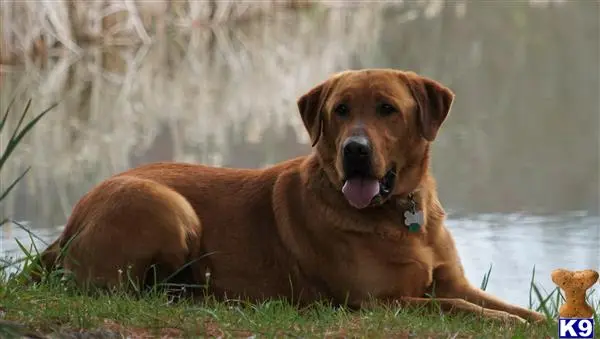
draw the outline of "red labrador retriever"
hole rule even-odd
[[[436,192],[436,185],[429,168],[430,148],[453,103],[454,93],[438,82],[411,72],[386,69],[344,71],[334,75],[298,99],[299,112],[313,143],[314,151],[309,155],[286,161],[265,169],[229,169],[182,163],[158,163],[142,166],[111,177],[94,188],[77,203],[61,236],[43,253],[43,263],[50,269],[58,264],[72,272],[78,283],[110,288],[121,284],[124,270],[139,283],[149,282],[149,268],[155,268],[152,279],[169,277],[190,262],[179,279],[184,283],[206,284],[204,292],[220,298],[242,298],[256,301],[268,298],[283,298],[299,304],[325,300],[361,307],[373,301],[396,302],[400,305],[433,305],[430,295],[435,295],[436,306],[447,312],[467,312],[501,320],[536,321],[545,319],[541,314],[500,300],[467,282],[452,236],[444,223],[445,214]]]

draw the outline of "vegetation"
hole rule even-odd
[[[484,338],[544,338],[556,334],[556,326],[551,323],[533,326],[515,326],[480,320],[473,317],[459,316],[448,317],[421,310],[396,309],[382,306],[366,311],[351,311],[345,308],[334,308],[324,304],[319,304],[299,310],[285,302],[271,301],[257,305],[241,302],[218,303],[210,301],[200,304],[184,301],[174,303],[164,294],[156,293],[137,298],[125,294],[90,296],[58,283],[46,283],[31,287],[9,284],[0,291],[7,319],[26,326],[30,331],[40,333],[70,333],[88,331],[108,337],[117,333],[121,335],[133,335],[183,337],[249,337],[253,335],[263,337],[285,336],[290,337],[405,337],[466,338],[473,337]]]
[[[29,100],[26,105],[17,123],[15,128],[11,134],[7,143],[7,144],[0,154],[0,172],[1,172],[11,154],[13,153],[17,146],[29,131],[37,124],[40,119],[56,106],[56,104],[51,105],[48,109],[45,110],[30,121],[22,128],[21,127],[31,105],[31,100]],[[0,186],[0,203],[6,198],[11,191],[26,174],[29,170],[29,167],[24,172],[11,182],[7,187],[2,190]],[[6,129],[8,125],[7,123],[10,111],[14,102],[14,98],[9,104],[5,112],[0,120],[0,134]],[[0,226],[1,226],[8,222],[8,218],[2,217],[0,219]]]
[[[449,316],[421,309],[402,309],[381,305],[368,310],[355,311],[325,304],[317,304],[301,309],[282,301],[274,300],[255,305],[241,301],[218,302],[210,299],[201,303],[185,299],[175,300],[173,295],[156,289],[141,293],[125,293],[123,288],[110,293],[77,288],[64,272],[55,272],[44,275],[41,282],[36,284],[25,284],[23,278],[35,267],[36,249],[27,249],[21,244],[26,259],[17,272],[9,274],[6,266],[0,270],[0,312],[4,313],[4,320],[0,320],[0,337],[28,333],[39,337],[50,334],[73,337],[120,338],[125,336],[148,337],[296,337],[367,337],[494,338],[545,338],[554,336],[557,330],[555,322],[536,325],[520,325],[504,324],[471,316]],[[544,297],[533,282],[535,275],[534,271],[531,286],[532,299],[539,300],[537,309],[554,318],[563,296],[556,290]],[[492,269],[482,279],[481,287],[485,290]],[[595,308],[600,310],[600,303],[594,303]]]

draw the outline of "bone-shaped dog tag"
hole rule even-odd
[[[408,210],[404,212],[405,222],[405,224],[408,228],[409,232],[417,232],[421,229],[420,228],[424,223],[423,212],[421,211],[417,211],[414,213]]]

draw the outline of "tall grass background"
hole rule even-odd
[[[4,0],[0,6],[0,14],[3,22],[1,34],[2,50],[0,54],[0,62],[7,63],[23,61],[23,57],[47,57],[51,48],[61,46],[75,53],[82,53],[82,47],[89,44],[120,45],[148,44],[152,42],[154,36],[165,32],[168,26],[173,26],[182,31],[200,26],[209,27],[219,26],[272,14],[283,9],[294,9],[323,4],[319,1],[307,0],[236,0],[209,0],[205,1],[167,0],[140,1],[132,0],[96,0],[92,1],[72,0],[34,1]],[[335,1],[330,4],[341,3]]]

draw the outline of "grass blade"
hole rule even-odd
[[[489,282],[489,281],[491,274],[492,268],[492,264],[490,264],[490,266],[489,270],[485,273],[480,286],[481,290],[485,291]]]
[[[0,201],[2,201],[14,187],[15,187],[17,183],[21,181],[26,174],[27,174],[30,169],[30,167],[28,167],[24,172],[11,183],[8,187],[0,196]]]
[[[29,122],[26,125],[19,133],[17,128],[13,134],[13,137],[9,141],[7,147],[0,158],[0,168],[2,168],[4,164],[10,155],[14,150],[18,144],[27,133],[36,125],[39,120],[51,110],[59,104],[54,102],[50,107],[46,109]],[[26,115],[27,111],[25,109],[20,120]],[[29,106],[25,107],[28,108]]]
[[[31,250],[27,250],[27,249],[21,241],[18,240],[20,239],[15,239],[16,242],[18,246],[22,252],[25,256],[25,261],[26,263],[34,260],[35,259],[33,255],[31,254]]]
[[[535,283],[535,264],[533,267],[532,273],[532,277],[530,282],[529,297],[529,308],[532,309],[533,307],[533,302],[532,298],[533,294],[533,287]]]
[[[0,132],[1,132],[8,118],[8,115],[12,106],[16,99],[16,96],[14,96],[9,103],[2,119],[1,121],[0,119]]]
[[[27,102],[27,103],[19,120],[16,127],[15,128],[11,137],[10,136],[10,140],[14,140],[16,138],[15,137],[20,129],[22,124],[31,105],[32,100],[30,98]]]
[[[544,315],[549,318],[553,316],[552,315],[550,311],[546,305],[547,302],[551,296],[551,294],[545,298],[542,295],[537,285],[533,284],[532,283],[532,287],[533,291],[538,299],[540,303],[539,307]]]
[[[11,222],[24,231],[31,237],[32,237],[43,243],[46,246],[48,246],[48,243],[43,239],[30,230],[24,225],[18,222],[13,220]]]

